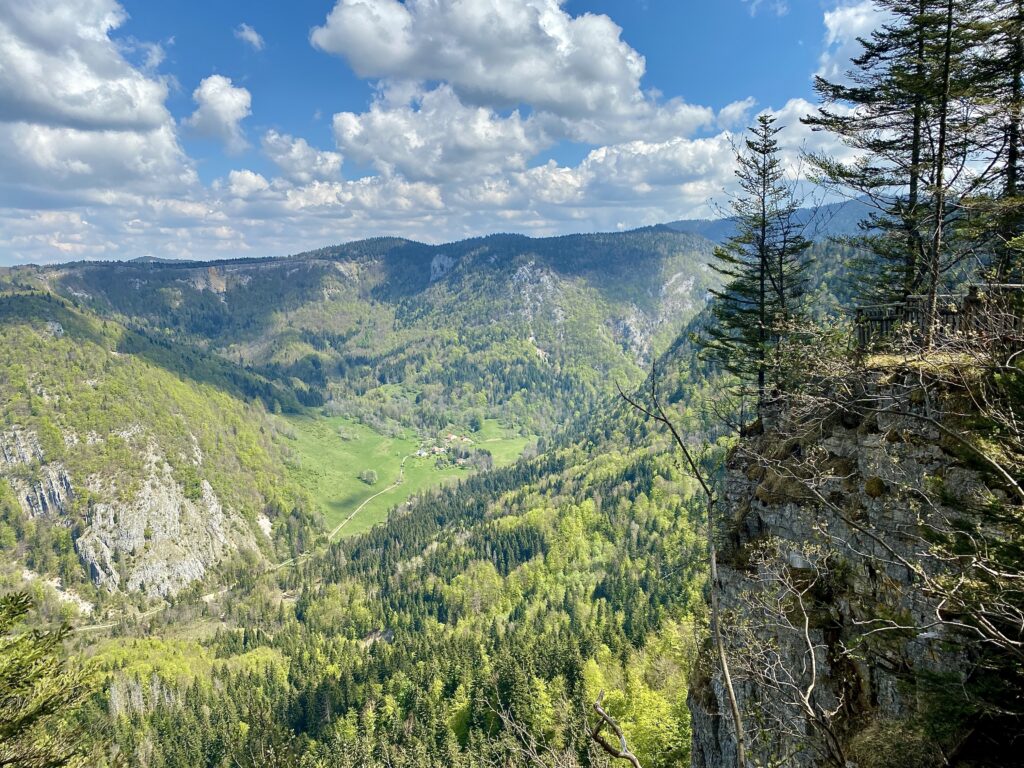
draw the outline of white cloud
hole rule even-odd
[[[163,104],[167,94],[166,84],[131,67],[109,35],[126,20],[126,14],[114,0],[84,0],[74,3],[46,0],[31,3],[2,0],[0,4],[0,122],[17,122],[67,127],[82,130],[154,130],[170,118]]]
[[[749,121],[750,112],[757,103],[753,97],[748,97],[742,100],[732,102],[719,110],[717,117],[717,123],[720,128],[727,129],[733,129],[745,127]]]
[[[857,38],[865,38],[885,20],[885,14],[878,9],[874,0],[861,0],[857,2],[847,2],[824,13],[824,23],[826,28],[825,49],[820,57],[818,75],[832,81],[841,80],[851,65],[851,59],[863,52]]]
[[[634,99],[642,100],[638,85],[645,68],[644,58],[620,39],[621,29],[606,16],[588,15],[572,18],[553,0],[411,0],[404,4],[394,0],[339,0],[323,25],[310,34],[314,46],[347,58],[357,73],[365,77],[445,81],[470,102],[513,107],[524,102],[561,116],[580,117],[629,108]]]
[[[621,28],[605,15],[585,14],[574,17],[564,11],[559,0],[471,0],[338,0],[325,22],[310,33],[313,46],[345,58],[360,76],[401,81],[444,82],[463,104],[507,111],[528,104],[549,126],[569,139],[596,142],[623,140],[639,128],[656,132],[661,137],[689,132],[712,121],[711,110],[686,104],[678,99],[664,105],[640,87],[646,66],[644,57],[621,39]]]
[[[116,41],[110,37],[127,16],[113,0],[83,0],[73,3],[51,0],[23,3],[0,1],[0,204],[24,210],[64,208],[84,204],[115,204],[144,194],[187,193],[198,182],[193,167],[178,143],[174,122],[164,103],[168,90],[164,80],[150,74],[159,63],[163,47],[131,39]],[[131,66],[125,54],[142,53],[142,69]],[[50,222],[52,218],[29,217],[28,221]]]
[[[311,147],[305,139],[297,138],[271,130],[266,133],[262,140],[262,150],[276,165],[288,180],[302,184],[317,180],[322,181],[336,179],[340,174],[343,159],[341,154],[331,151],[322,151]]]
[[[790,9],[787,0],[743,0],[743,2],[749,6],[749,12],[752,17],[757,15],[762,5],[765,5],[771,12],[780,17],[786,15]]]
[[[94,200],[116,194],[163,193],[172,190],[183,191],[196,182],[195,173],[180,147],[170,124],[149,132],[107,131],[82,131],[66,128],[15,123],[0,125],[0,143],[4,148],[0,154],[1,190],[11,184],[10,195],[25,194],[31,190],[49,190],[51,194],[63,196],[76,193],[84,199]]]
[[[234,36],[238,39],[248,44],[256,51],[262,51],[265,46],[265,42],[263,38],[253,27],[244,22],[234,29]]]
[[[362,73],[379,81],[367,109],[336,114],[332,126],[337,147],[322,150],[301,136],[266,129],[258,143],[270,169],[237,168],[205,187],[178,141],[178,126],[165,107],[170,83],[156,74],[164,46],[114,36],[126,14],[113,0],[34,0],[35,13],[26,15],[14,0],[0,0],[0,198],[0,262],[77,258],[258,256],[288,253],[350,239],[387,234],[433,241],[511,230],[538,235],[632,227],[713,213],[706,203],[734,187],[732,144],[758,107],[750,97],[716,111],[643,90],[644,58],[621,40],[620,29],[605,16],[571,16],[554,0],[341,0],[312,38],[315,45],[345,57]],[[252,111],[251,93],[221,75],[211,75],[195,89],[196,110],[182,125],[223,141],[232,152],[244,146],[243,121]],[[798,147],[848,154],[827,134],[811,132],[798,120],[815,106],[797,98],[778,109],[788,167],[797,168]],[[868,3],[847,4],[826,14],[827,49],[822,65],[871,24],[859,15]],[[549,161],[543,152],[569,144],[584,156],[577,162]],[[370,167],[374,176],[343,178],[343,160],[351,167]]]
[[[234,86],[230,78],[220,75],[212,75],[202,80],[193,93],[193,98],[198,105],[196,111],[184,122],[201,135],[216,138],[222,140],[229,152],[238,152],[244,149],[247,145],[240,123],[243,119],[251,114],[251,94],[246,88]]]
[[[379,96],[366,114],[339,113],[334,116],[333,126],[337,144],[349,157],[372,165],[387,175],[398,173],[412,180],[453,180],[470,176],[485,176],[505,170],[525,168],[528,159],[549,142],[543,138],[533,121],[522,119],[517,111],[504,118],[487,107],[464,106],[449,86],[442,85],[428,92],[404,91],[400,96],[393,93]],[[407,97],[408,103],[394,103]]]
[[[229,172],[228,181],[228,188],[233,196],[245,198],[268,189],[270,185],[268,181],[261,175],[255,172],[248,170],[233,170]]]

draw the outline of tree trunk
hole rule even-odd
[[[925,348],[931,348],[934,342],[937,320],[937,300],[943,243],[943,230],[946,201],[945,177],[946,150],[950,93],[952,42],[952,34],[954,11],[954,0],[947,0],[942,66],[937,146],[935,162],[935,203],[934,210],[935,220],[930,255],[925,342]]]
[[[908,246],[905,258],[904,272],[903,299],[914,293],[918,278],[919,258],[921,251],[921,235],[917,219],[918,214],[922,136],[923,110],[924,96],[918,91],[914,93],[914,101],[911,142],[911,158],[907,214],[904,218],[908,231]],[[915,65],[916,83],[919,88],[924,79],[925,34],[923,17],[926,10],[926,0],[919,0],[919,17],[917,21],[916,60]]]
[[[1004,196],[1010,206],[1009,213],[1003,216],[1001,254],[998,265],[996,278],[998,282],[1009,282],[1012,263],[1012,250],[1005,244],[1017,234],[1016,198],[1019,192],[1020,134],[1022,87],[1021,81],[1024,74],[1024,39],[1022,39],[1022,26],[1024,26],[1024,0],[1016,0],[1014,17],[1009,26],[1011,38],[1010,45],[1012,53],[1008,65],[1010,77],[1010,102],[1008,106],[1007,125],[1007,158],[1005,176]]]
[[[767,251],[767,214],[768,176],[767,157],[761,156],[761,180],[760,208],[761,214],[758,249],[759,261],[759,288],[758,371],[757,416],[760,420],[765,399],[766,377],[766,363],[765,350],[767,338],[767,295],[766,274],[769,264],[769,255]]]

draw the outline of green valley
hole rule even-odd
[[[315,507],[324,514],[324,524],[331,538],[361,533],[386,519],[388,511],[412,496],[467,477],[474,467],[470,458],[482,449],[493,459],[486,466],[505,466],[516,461],[530,443],[530,439],[515,435],[495,421],[487,420],[477,433],[458,435],[450,432],[431,439],[419,438],[410,430],[397,437],[385,437],[359,422],[346,417],[302,416],[279,417],[289,425],[281,430],[290,451],[288,466],[293,480],[311,493]],[[358,476],[367,470],[375,473],[374,483],[367,483]],[[458,453],[467,453],[467,459],[459,458]]]
[[[409,501],[480,472],[508,466],[615,396],[615,385],[639,382],[644,365],[672,339],[673,328],[698,312],[711,279],[702,263],[712,245],[701,237],[655,228],[620,234],[541,239],[500,236],[436,246],[386,239],[353,243],[282,259],[199,264],[149,261],[17,268],[0,272],[0,324],[6,339],[3,488],[5,541],[22,560],[7,577],[16,581],[21,568],[64,585],[54,598],[66,613],[80,596],[107,614],[127,598],[168,599],[187,589],[210,589],[235,581],[239,568],[287,562],[336,538],[364,533]],[[214,526],[214,544],[208,545],[202,526]]]
[[[0,0],[0,261],[0,384],[0,768],[1023,768],[1024,756],[1024,0],[725,0],[709,3],[560,0],[337,0],[316,4],[144,3],[139,0]]]

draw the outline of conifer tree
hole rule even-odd
[[[929,342],[935,325],[937,295],[943,283],[971,251],[970,246],[958,247],[955,232],[964,224],[963,202],[984,189],[991,179],[991,168],[977,167],[982,155],[978,132],[986,117],[974,100],[978,82],[971,61],[977,45],[982,13],[975,3],[958,0],[877,0],[876,6],[890,18],[861,43],[863,50],[842,82],[830,82],[819,76],[814,84],[824,106],[803,121],[814,129],[832,131],[855,153],[855,160],[841,160],[827,156],[814,156],[810,159],[825,180],[866,199],[876,210],[864,224],[866,234],[856,242],[871,254],[863,277],[864,295],[884,301],[903,301],[913,294],[925,294],[927,319],[926,335]]]
[[[76,758],[82,746],[81,741],[67,726],[68,717],[89,691],[84,674],[80,670],[68,669],[62,657],[62,643],[67,628],[45,632],[25,630],[19,626],[32,608],[31,598],[23,593],[14,593],[0,597],[0,766],[18,766],[22,768],[54,768],[71,764]]]
[[[781,129],[772,115],[762,114],[735,159],[739,191],[730,204],[737,231],[725,244],[715,250],[712,269],[724,277],[723,288],[711,291],[718,300],[712,307],[718,326],[710,329],[704,352],[747,384],[754,381],[758,415],[765,400],[770,354],[801,314],[799,299],[804,289],[807,249],[811,243],[802,234],[803,227],[796,215],[799,204],[786,177],[777,136]]]
[[[1024,228],[1024,190],[1022,186],[1022,163],[1024,152],[1021,122],[1024,112],[1024,0],[985,0],[977,31],[978,41],[972,58],[975,98],[984,117],[978,137],[985,164],[993,169],[993,187],[981,191],[976,199],[968,201],[972,220],[972,234],[982,246],[990,246],[992,257],[989,273],[996,282],[1020,282],[1024,277],[1018,249],[1011,244]]]

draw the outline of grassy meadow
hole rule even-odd
[[[385,436],[347,417],[327,417],[307,414],[281,417],[288,425],[289,444],[296,459],[289,468],[294,480],[306,488],[324,516],[326,527],[337,536],[350,536],[363,532],[386,519],[389,509],[416,494],[469,475],[471,469],[452,465],[438,468],[436,456],[416,456],[418,450],[446,444],[443,436],[437,439],[420,439],[411,431],[400,437]],[[485,420],[482,430],[471,435],[472,447],[484,448],[492,453],[495,466],[504,466],[515,461],[532,439],[518,435],[495,420]],[[371,485],[360,479],[360,474],[367,470],[377,472],[377,482]]]

